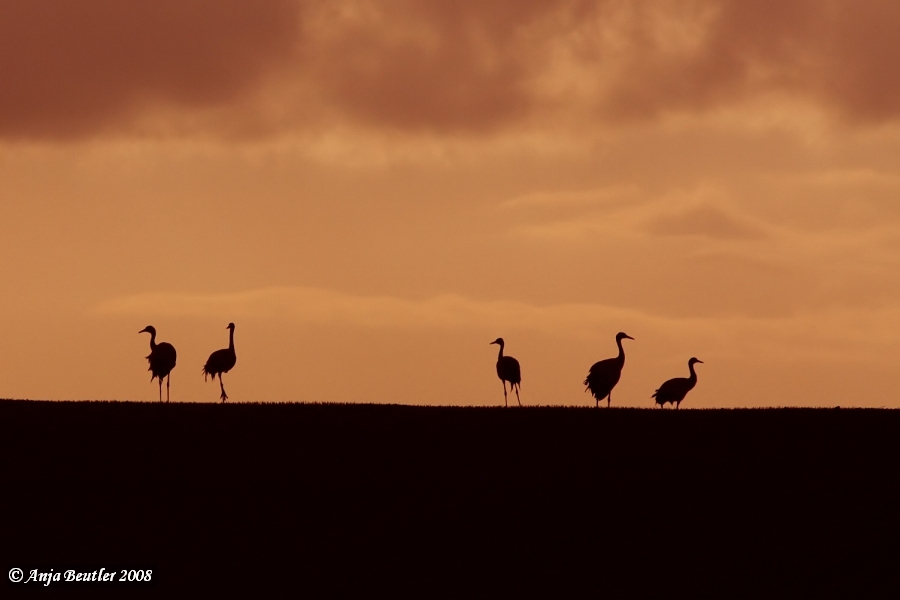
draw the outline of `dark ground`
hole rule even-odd
[[[0,565],[3,577],[16,565],[154,565],[158,585],[140,594],[170,597],[177,591],[200,597],[238,590],[249,594],[289,587],[300,597],[365,596],[376,590],[417,597],[592,597],[601,596],[673,597],[688,589],[718,596],[858,596],[862,588],[890,596],[898,590],[900,410],[777,410],[475,409],[356,405],[224,405],[0,401]],[[23,588],[0,584],[20,596]]]

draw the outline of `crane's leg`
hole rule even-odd
[[[222,379],[222,375],[220,372],[219,376],[220,382],[221,393],[220,397],[223,403],[228,399],[228,397],[224,389],[224,387]]]
[[[677,401],[676,406],[676,410],[680,408],[680,401],[681,400]]]
[[[169,374],[167,377],[167,384],[166,382],[167,390],[167,403],[169,402],[170,398],[170,379],[171,375]]]
[[[609,408],[611,403],[611,390],[607,397],[607,401],[608,401],[607,407]]]
[[[517,398],[517,402],[520,407],[522,406],[519,397],[519,387],[517,383],[514,387],[516,394]]]
[[[505,407],[509,408],[508,407],[507,394],[506,384],[505,380],[503,381],[504,395]]]
[[[161,403],[161,393],[162,381],[160,377],[159,382],[159,400]]]

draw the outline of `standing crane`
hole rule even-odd
[[[694,388],[697,382],[697,375],[694,369],[694,364],[704,362],[692,356],[688,363],[690,374],[690,378],[674,378],[664,382],[656,392],[651,397],[656,397],[656,402],[662,408],[665,403],[669,402],[676,405],[676,409],[680,407],[680,403],[689,391]]]
[[[521,403],[519,399],[519,389],[521,381],[521,373],[519,361],[512,357],[503,355],[505,343],[503,338],[498,338],[489,344],[498,344],[500,348],[496,365],[497,374],[503,383],[505,407],[508,407],[506,382],[510,382],[510,388],[516,392],[517,402],[521,408]]]
[[[149,361],[149,366],[148,370],[152,372],[151,379],[151,383],[155,377],[159,382],[159,400],[161,403],[161,394],[162,382],[165,377],[166,381],[167,393],[167,403],[169,402],[170,382],[170,374],[172,370],[176,365],[176,350],[171,344],[166,342],[156,343],[156,337],[157,333],[155,327],[148,326],[137,333],[149,332],[151,336],[150,343],[151,353],[145,358]]]
[[[214,381],[217,374],[219,376],[221,392],[220,398],[224,403],[228,398],[222,380],[222,374],[231,370],[236,365],[236,355],[234,347],[234,331],[235,327],[234,323],[229,323],[226,329],[230,329],[229,340],[229,347],[226,349],[221,349],[216,351],[211,354],[203,368],[204,380],[205,382],[210,375]]]
[[[606,397],[609,408],[611,401],[611,391],[619,381],[625,360],[625,356],[622,344],[623,339],[635,339],[623,332],[619,332],[615,337],[619,352],[617,357],[596,362],[591,368],[584,382],[587,392],[589,389],[596,400],[596,407],[599,408],[599,402]]]

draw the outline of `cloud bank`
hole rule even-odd
[[[238,130],[253,135],[320,126],[323,119],[391,130],[480,133],[572,118],[582,125],[651,119],[678,112],[697,113],[771,97],[815,104],[848,123],[871,124],[894,120],[900,115],[900,81],[890,75],[900,68],[900,40],[896,35],[900,4],[875,0],[699,0],[684,2],[589,0],[501,0],[485,3],[461,3],[448,0],[334,1],[264,0],[250,4],[231,0],[162,0],[151,4],[103,0],[26,2],[0,0],[0,136],[7,138],[68,138],[107,132],[134,132],[138,125],[160,134],[183,126],[214,134]]]

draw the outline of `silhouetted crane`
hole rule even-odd
[[[146,357],[150,365],[148,369],[152,372],[151,379],[151,383],[155,377],[159,380],[159,400],[161,403],[161,390],[163,378],[166,378],[167,396],[167,402],[169,401],[170,381],[170,374],[172,370],[176,365],[176,350],[172,345],[166,342],[156,343],[156,329],[152,326],[147,326],[138,333],[150,332],[151,336],[150,345],[151,353]]]
[[[685,397],[688,392],[693,389],[697,382],[697,376],[694,367],[694,363],[704,363],[695,357],[691,357],[688,363],[690,374],[690,378],[673,378],[663,383],[660,387],[653,395],[661,408],[663,407],[665,403],[670,402],[676,405],[676,409],[680,407],[680,403]]]
[[[599,401],[606,398],[609,406],[611,402],[611,391],[619,381],[624,364],[625,356],[622,344],[622,339],[635,339],[623,332],[619,332],[615,337],[619,352],[617,357],[596,362],[590,369],[589,373],[584,381],[586,391],[590,390],[596,401],[596,405],[599,409]]]
[[[210,355],[203,369],[204,379],[206,382],[208,376],[212,376],[213,381],[218,374],[220,381],[221,394],[220,397],[224,403],[228,398],[222,380],[222,374],[231,370],[236,365],[236,355],[234,347],[234,331],[235,327],[234,323],[230,323],[226,328],[230,330],[229,339],[229,347],[226,349],[221,349],[214,352]]]
[[[505,406],[508,407],[506,381],[510,382],[510,386],[511,390],[515,390],[519,406],[522,406],[519,397],[519,388],[521,381],[521,372],[519,362],[513,357],[503,355],[505,343],[502,338],[498,338],[489,344],[497,344],[500,346],[496,368],[498,376],[503,383]]]

